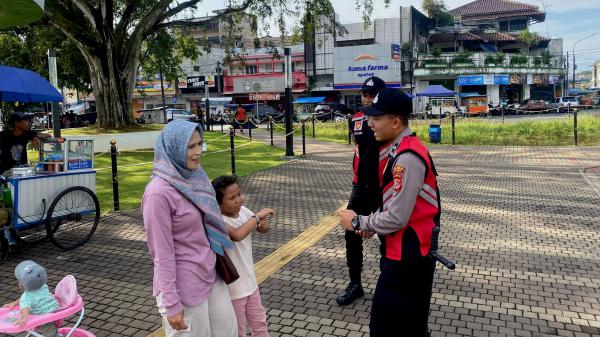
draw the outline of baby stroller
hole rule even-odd
[[[35,328],[54,321],[58,329],[59,336],[68,337],[95,337],[95,335],[83,329],[77,328],[83,319],[84,315],[84,303],[77,291],[76,279],[71,275],[67,275],[60,281],[56,287],[54,295],[59,305],[59,310],[48,314],[38,315],[30,315],[26,325],[24,326],[19,326],[14,323],[20,318],[20,307],[8,308],[0,308],[0,333],[15,334],[27,332],[27,336],[46,337],[34,331]],[[79,318],[73,327],[62,327],[63,320],[79,312]]]

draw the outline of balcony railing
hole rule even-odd
[[[419,54],[415,68],[444,68],[448,67],[459,68],[534,68],[564,69],[564,57],[560,56],[553,56],[514,54],[488,53],[480,52],[471,54],[461,53],[443,53],[440,57],[435,57],[430,54]]]

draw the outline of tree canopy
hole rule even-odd
[[[428,17],[434,21],[436,27],[439,27],[453,25],[454,21],[454,16],[449,12],[446,4],[444,0],[423,0],[422,5],[423,10],[427,13]]]
[[[45,0],[45,18],[59,30],[60,34],[55,31],[49,39],[65,45],[61,47],[67,50],[77,49],[84,61],[74,52],[61,56],[81,61],[72,65],[88,67],[89,80],[85,78],[67,80],[71,75],[84,76],[86,72],[76,68],[63,69],[64,73],[58,75],[66,86],[77,88],[77,82],[85,86],[90,83],[96,98],[99,125],[105,127],[120,127],[133,123],[131,107],[135,79],[139,71],[151,73],[161,66],[164,73],[175,77],[181,58],[193,58],[200,54],[200,50],[193,51],[193,42],[184,36],[177,36],[175,27],[181,27],[188,24],[196,11],[202,12],[203,0]],[[310,27],[304,19],[308,12],[315,17],[326,17],[330,20],[314,20],[320,28],[333,31],[336,25],[330,0],[307,0],[303,1],[283,0],[227,0],[225,8],[216,14],[216,18],[225,23],[225,31],[222,37],[226,54],[230,55],[236,51],[239,22],[250,22],[251,29],[257,30],[260,23],[266,33],[275,24],[283,37],[294,31],[305,38]],[[366,19],[370,18],[373,8],[373,0],[355,0],[356,9]],[[21,37],[17,34],[7,37],[9,44],[16,44]],[[32,68],[46,74],[47,66],[40,62],[39,66]],[[5,56],[8,63],[28,55]],[[45,53],[45,47],[37,47]],[[385,5],[389,4],[390,0],[384,0]],[[140,63],[140,55],[145,62]],[[40,58],[38,53],[36,60],[47,58]]]

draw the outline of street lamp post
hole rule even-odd
[[[291,92],[292,88],[291,56],[291,51],[289,47],[284,48],[285,72],[285,121],[286,143],[286,149],[285,156],[294,156],[293,147],[292,118],[292,96]]]
[[[573,90],[575,87],[575,73],[576,69],[575,56],[575,47],[578,43],[583,41],[594,36],[598,34],[599,33],[593,33],[581,39],[574,43],[572,50],[573,64],[572,86]]]

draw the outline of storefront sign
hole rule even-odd
[[[498,85],[509,84],[509,75],[471,75],[469,76],[459,76],[457,79],[459,86],[476,85]]]
[[[392,60],[396,61],[400,61],[401,59],[401,46],[398,44],[391,44],[391,56]]]
[[[264,93],[283,92],[285,88],[284,77],[283,76],[279,77],[265,77],[259,78],[255,77],[251,78],[234,78],[233,81],[234,87],[233,89],[234,93],[251,93],[255,92]]]
[[[511,74],[510,77],[510,84],[522,84],[522,78],[520,74]]]
[[[334,49],[334,89],[339,90],[359,90],[363,82],[369,77],[376,76],[384,80],[386,83],[398,86],[402,75],[401,68],[401,62],[396,62],[401,59],[401,55],[402,51],[400,45],[395,44],[393,45],[371,45],[340,47]]]
[[[139,91],[150,92],[159,92],[161,89],[161,81],[159,80],[144,80],[138,79],[136,82],[135,89]],[[174,88],[173,85],[174,84],[169,81],[163,80],[163,84],[164,90],[171,90],[171,92]]]
[[[207,83],[209,88],[215,86],[215,83],[214,76],[189,76],[191,77],[187,77],[187,84],[186,88],[191,88],[204,87]]]
[[[69,160],[67,164],[67,168],[69,171],[74,170],[87,169],[91,169],[92,167],[92,160],[84,160],[80,159],[78,160]]]
[[[510,82],[509,75],[495,75],[494,78],[494,84],[497,85],[506,85],[510,84]]]
[[[280,94],[276,93],[260,93],[258,94],[250,94],[249,96],[249,100],[254,101],[258,100],[261,101],[276,100],[280,100]]]
[[[528,74],[527,77],[527,84],[543,85],[547,85],[548,83],[548,76],[545,74]]]

